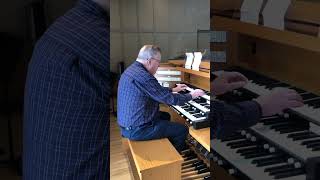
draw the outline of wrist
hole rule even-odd
[[[176,89],[177,88],[172,88],[171,91],[173,92],[177,92]]]

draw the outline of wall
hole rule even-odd
[[[166,61],[168,59],[182,54],[187,50],[197,50],[197,30],[208,30],[210,27],[210,0],[110,0],[111,8],[110,14],[111,22],[111,32],[110,36],[111,40],[111,47],[110,51],[111,55],[111,71],[117,71],[117,62],[124,61],[127,67],[134,61],[141,46],[145,44],[155,44],[161,47],[162,51],[162,59]],[[199,37],[199,49],[209,49],[209,34],[201,34]]]

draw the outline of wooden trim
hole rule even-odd
[[[201,77],[210,78],[210,73],[206,72],[197,71],[189,69],[187,69],[180,67],[176,67],[176,69],[182,72],[190,74],[196,75]]]
[[[172,64],[172,65],[180,67],[184,67],[185,63],[185,60],[169,60],[168,63]],[[202,60],[202,62],[200,64],[200,69],[206,69],[210,70],[210,60]]]
[[[189,134],[199,142],[202,146],[206,148],[207,151],[210,151],[210,128],[205,128],[197,130],[196,131],[193,127],[189,127]]]
[[[262,39],[270,40],[279,43],[295,47],[297,47],[316,52],[320,52],[320,38],[288,31],[283,31],[279,30],[258,25],[242,22],[238,20],[216,16],[211,19],[211,26],[218,30],[228,30],[244,34]]]

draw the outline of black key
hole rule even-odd
[[[243,153],[255,151],[257,150],[257,147],[252,147],[248,148],[243,148],[236,151],[236,153]]]
[[[209,169],[207,168],[202,169],[198,170],[198,174],[203,174],[201,173],[209,172]]]
[[[197,155],[194,154],[194,155],[187,156],[185,159],[185,161],[191,160],[192,159],[197,158]]]
[[[275,83],[277,84],[266,85],[267,88],[272,89],[278,87],[286,87],[287,88],[292,87],[288,84],[284,83]]]
[[[299,94],[305,93],[307,92],[299,88],[295,87],[291,87],[289,88],[294,90]]]
[[[231,149],[234,149],[244,147],[256,145],[256,142],[248,141],[246,142],[245,142],[237,144],[231,146]]]
[[[294,171],[296,168],[291,165],[290,167],[287,167],[275,169],[269,172],[270,175],[274,175],[290,171]]]
[[[301,94],[301,97],[304,99],[302,100],[314,99],[312,98],[317,98],[318,96],[312,93],[308,93],[304,94]]]
[[[320,105],[320,99],[314,99],[312,100],[308,100],[304,102],[306,104],[310,106],[317,107],[319,107]]]
[[[192,115],[195,116],[197,118],[204,117],[204,115],[200,114],[194,114],[196,115]]]
[[[313,147],[312,150],[313,151],[319,151],[320,149],[320,147],[318,145],[317,147]]]
[[[303,131],[305,132],[301,132],[290,134],[286,137],[290,138],[297,137],[310,134],[310,131]]]
[[[315,143],[310,143],[305,147],[310,148],[315,148],[319,146],[320,146],[320,143],[318,142],[313,142]]]
[[[246,139],[244,140],[234,142],[230,142],[226,144],[227,146],[231,146],[243,143],[248,142],[250,142]]]
[[[266,172],[276,171],[277,169],[281,169],[292,168],[293,166],[293,165],[285,164],[287,165],[283,165],[267,168],[263,171]]]
[[[276,179],[279,179],[286,178],[294,176],[301,175],[306,173],[304,169],[300,168],[299,169],[295,169],[292,171],[285,172],[281,173],[279,173],[273,177]]]
[[[264,125],[271,125],[283,122],[288,122],[288,120],[283,118],[277,118],[275,119],[269,119],[261,120],[261,123],[262,121]]]
[[[277,164],[286,162],[282,159],[278,158],[279,159],[273,159],[264,161],[260,161],[256,163],[258,164],[255,166],[260,167],[267,166]]]
[[[200,170],[204,168],[207,168],[206,164],[202,164],[197,166],[196,165],[195,170]]]
[[[233,136],[229,136],[225,138],[223,138],[222,137],[221,142],[232,141],[236,140],[245,139],[242,135],[237,135]]]
[[[315,139],[317,140],[309,140],[301,142],[301,145],[306,145],[314,143],[320,143],[320,139]]]
[[[272,154],[269,152],[263,152],[259,153],[251,154],[244,156],[245,159],[249,159],[254,158],[266,156]]]
[[[276,129],[274,130],[280,129],[285,127],[289,127],[288,126],[293,124],[294,123],[286,122],[281,122],[283,123],[278,123],[271,126],[270,125],[270,129]]]
[[[274,159],[285,159],[285,157],[287,157],[282,154],[278,154],[280,155],[275,155],[270,157],[262,158],[252,160],[252,163],[255,164],[256,164],[261,161],[266,161]]]
[[[294,142],[295,141],[298,140],[309,139],[317,137],[320,137],[320,135],[315,134],[313,133],[314,134],[302,135],[304,136],[294,137],[292,138]]]
[[[280,130],[280,134],[290,133],[302,131],[308,130],[308,127],[292,127],[288,128]]]
[[[262,148],[255,148],[257,149],[253,149],[249,151],[242,152],[240,153],[242,156],[246,156],[254,154],[267,152],[268,151]]]
[[[296,137],[303,136],[310,134],[310,131],[302,131],[304,132],[299,132],[290,134],[289,133],[288,138],[292,138]]]
[[[205,163],[201,160],[195,162],[191,165],[194,166],[195,166]]]
[[[280,125],[282,126],[278,125],[280,126],[274,128],[275,131],[281,131],[289,128],[302,127],[303,127],[303,125],[298,123],[292,122],[286,125]]]

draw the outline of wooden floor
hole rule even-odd
[[[112,114],[110,117],[110,176],[111,180],[133,180],[133,176],[132,176],[130,167],[129,166],[129,162],[127,158],[122,149],[121,139],[120,130],[116,121],[116,119]]]

